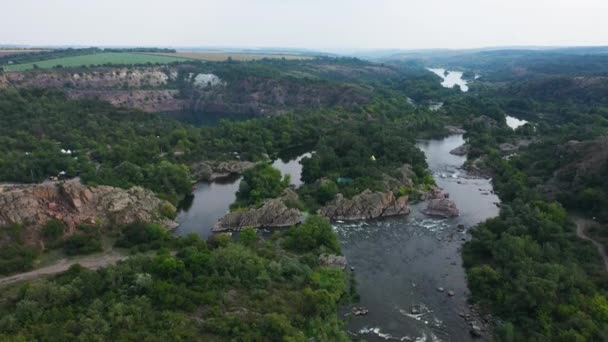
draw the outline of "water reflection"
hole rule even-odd
[[[429,71],[431,71],[442,78],[443,80],[441,84],[445,87],[452,88],[457,84],[463,92],[467,92],[469,88],[467,84],[467,81],[462,78],[464,72],[456,71],[449,71],[445,69],[439,68],[428,68]]]
[[[182,236],[191,233],[196,233],[205,239],[212,235],[212,229],[216,222],[228,212],[231,204],[236,200],[236,196],[242,177],[233,177],[219,180],[211,183],[203,182],[198,184],[191,197],[186,199],[179,206],[180,211],[177,218],[179,226],[174,233]],[[291,178],[291,184],[296,188],[304,184],[301,180],[302,165],[299,163],[302,159],[311,155],[311,153],[304,153],[299,155],[284,156],[280,159],[275,160],[272,165],[276,168],[280,170],[283,175],[289,174]]]

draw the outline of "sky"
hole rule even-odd
[[[469,48],[500,46],[557,46],[608,45],[608,0],[214,0],[0,0],[0,44],[113,46],[226,47],[280,47],[318,49],[386,49]]]

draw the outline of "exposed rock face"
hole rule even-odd
[[[466,132],[467,131],[459,127],[453,126],[445,126],[445,128],[448,132],[450,134],[465,134]]]
[[[200,181],[213,181],[219,179],[242,174],[247,170],[255,166],[255,163],[247,161],[201,161],[203,162],[196,163],[190,166],[192,177]]]
[[[347,261],[346,257],[342,256],[326,254],[323,254],[319,256],[319,264],[323,266],[336,267],[336,268],[345,269],[347,265]]]
[[[334,200],[318,211],[319,214],[333,220],[361,220],[409,214],[408,197],[404,196],[396,198],[392,192],[374,192],[366,190],[360,194],[355,196],[351,199],[344,198],[342,194],[338,194]]]
[[[459,211],[455,204],[452,200],[445,198],[440,199],[432,199],[430,200],[426,209],[424,212],[428,215],[448,218],[449,217],[454,217],[459,215]]]
[[[237,231],[246,227],[261,228],[276,228],[292,226],[301,222],[301,212],[297,209],[288,208],[284,200],[298,195],[288,189],[282,198],[269,199],[259,208],[255,208],[243,211],[233,212],[227,214],[217,222],[213,229],[214,232],[227,231]]]
[[[470,149],[470,145],[466,144],[464,144],[450,151],[450,154],[459,156],[463,156],[467,155]]]
[[[6,73],[6,77],[13,86],[18,87],[55,88],[84,89],[108,90],[126,86],[139,88],[144,87],[157,87],[166,85],[170,80],[174,80],[178,74],[169,68],[157,67],[127,68],[101,67],[77,72],[66,70],[54,70],[19,72]]]
[[[168,203],[156,197],[153,192],[137,186],[127,190],[107,186],[91,187],[81,184],[77,179],[65,182],[53,182],[31,185],[16,185],[0,187],[0,227],[15,224],[22,224],[27,227],[39,227],[53,218],[64,222],[68,228],[67,234],[73,232],[76,226],[82,223],[126,224],[138,221],[147,222],[159,222],[170,228],[176,228],[175,222],[159,218],[159,208]],[[32,237],[34,244],[37,237],[33,233]]]
[[[175,112],[180,111],[189,106],[188,100],[178,98],[178,90],[130,90],[126,91],[122,90],[68,90],[68,98],[77,100],[84,99],[95,99],[108,102],[113,105],[118,107],[133,108],[139,109],[146,112]]]

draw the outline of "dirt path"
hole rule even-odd
[[[575,223],[577,228],[576,231],[578,237],[585,240],[591,241],[595,245],[603,260],[605,269],[608,273],[608,254],[602,244],[594,240],[586,234],[586,230],[588,227],[598,224],[594,221],[580,217],[573,216],[572,218]]]
[[[80,258],[70,259],[64,258],[49,266],[44,267],[27,272],[0,278],[0,286],[7,285],[23,281],[27,281],[50,275],[64,272],[68,270],[72,265],[79,264],[84,267],[89,269],[94,270],[114,264],[121,260],[128,258],[128,256],[120,254],[116,252],[109,252],[104,254],[98,254]]]

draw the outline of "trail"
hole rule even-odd
[[[116,263],[129,257],[115,252],[107,252],[109,253],[100,254],[79,258],[70,259],[64,258],[51,265],[30,271],[0,278],[0,286],[8,285],[19,282],[33,280],[42,277],[61,273],[67,271],[72,265],[79,264],[88,269],[94,270],[108,266]]]
[[[589,227],[597,224],[595,221],[576,216],[573,216],[572,218],[576,225],[576,233],[579,238],[590,241],[595,245],[603,260],[605,269],[608,273],[608,254],[602,244],[596,241],[586,234],[586,229]]]

